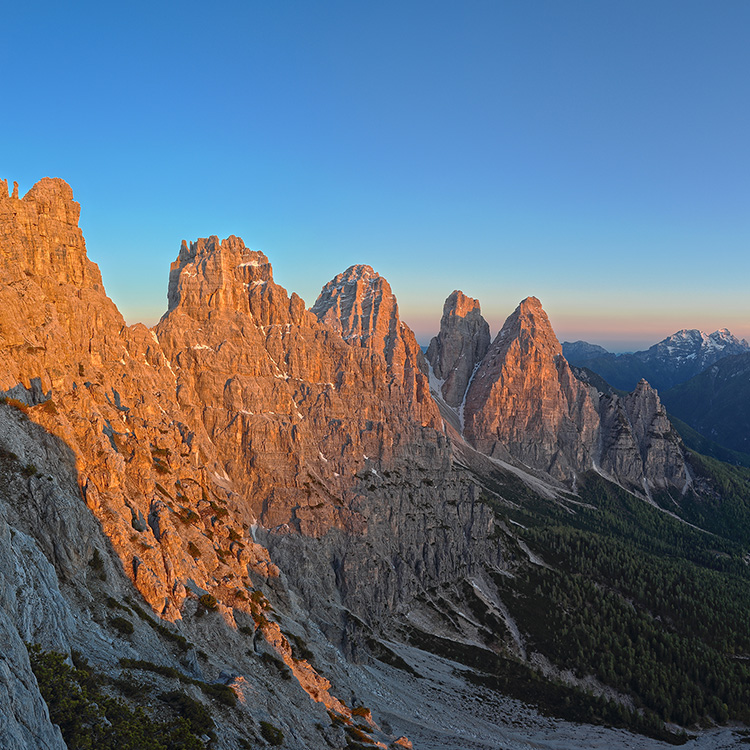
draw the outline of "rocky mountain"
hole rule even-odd
[[[322,322],[340,333],[348,344],[376,352],[386,360],[389,376],[394,382],[393,389],[406,391],[410,407],[417,407],[414,417],[426,424],[438,425],[437,411],[429,393],[429,384],[425,359],[413,333],[400,319],[397,302],[388,282],[369,266],[359,265],[351,267],[324,286],[311,311]]]
[[[619,355],[591,349],[592,345],[585,342],[563,343],[563,353],[571,364],[591,369],[616,388],[632,390],[640,379],[644,378],[659,391],[664,391],[695,376],[723,357],[750,352],[750,345],[747,341],[738,339],[726,329],[720,329],[710,334],[694,329],[684,329],[651,346],[648,350]]]
[[[563,354],[570,363],[574,364],[588,360],[596,357],[610,354],[604,347],[581,340],[574,342],[562,342],[562,348]]]
[[[489,326],[482,316],[479,301],[465,295],[456,289],[445,301],[439,334],[431,340],[426,355],[439,382],[438,387],[440,395],[449,406],[456,408],[461,405],[469,383],[476,369],[486,354],[490,344]]]
[[[620,395],[597,379],[569,366],[547,316],[538,299],[531,297],[523,301],[509,318],[476,368],[473,378],[454,396],[464,438],[482,454],[508,461],[518,461],[570,486],[575,486],[577,476],[593,468],[635,491],[672,487],[683,490],[689,480],[682,448],[656,392],[643,380],[630,395]],[[439,365],[441,351],[437,342],[459,336],[451,316],[444,315],[440,333],[426,355]],[[446,310],[451,310],[458,293],[454,292],[446,302]],[[474,332],[464,327],[469,342],[473,341]]]
[[[505,323],[480,365],[467,391],[463,415],[464,431],[470,443],[485,454],[506,458],[512,456],[559,479],[571,479],[576,472],[592,465],[591,447],[596,443],[598,418],[587,387],[576,379],[561,354],[561,348],[539,300],[531,297],[523,301]]]
[[[698,375],[664,392],[661,397],[670,412],[707,438],[733,451],[750,455],[750,352],[721,358]]]
[[[44,179],[22,198],[0,185],[0,477],[0,746],[20,749],[88,746],[199,750],[278,746],[293,748],[476,748],[487,750],[540,743],[556,750],[591,745],[592,731],[604,747],[655,746],[631,735],[585,724],[606,723],[673,740],[672,726],[742,719],[750,698],[745,662],[728,656],[750,651],[741,627],[750,612],[743,558],[750,517],[740,473],[722,483],[709,467],[685,456],[656,394],[645,382],[626,396],[601,388],[568,365],[538,299],[524,300],[492,344],[477,302],[455,291],[445,305],[442,330],[429,354],[441,398],[432,399],[428,369],[387,282],[368,266],[353,266],[324,286],[312,310],[274,281],[270,260],[235,237],[184,242],[170,271],[167,312],[155,329],[125,325],[87,254],[71,189],[61,180]],[[704,735],[727,748],[737,740],[728,729]],[[527,705],[539,705],[558,719],[543,718]],[[618,653],[617,671],[605,658]]]

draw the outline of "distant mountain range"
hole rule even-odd
[[[662,401],[670,412],[707,438],[734,451],[750,455],[750,352],[722,358],[693,378],[662,393]]]
[[[587,368],[601,376],[613,387],[630,391],[635,387],[641,378],[646,379],[651,386],[662,392],[694,377],[721,358],[750,352],[750,344],[745,340],[740,340],[724,328],[708,334],[696,329],[682,329],[645,350],[627,354],[614,354],[599,346],[583,341],[562,343],[563,354],[570,364]]]
[[[708,334],[696,329],[683,329],[643,351],[626,354],[613,354],[600,346],[583,341],[563,342],[562,347],[564,356],[576,369],[576,374],[605,392],[610,388],[629,391],[643,378],[657,389],[675,427],[688,447],[701,453],[732,463],[750,466],[750,344],[744,339],[740,340],[724,328]]]

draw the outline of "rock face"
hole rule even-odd
[[[600,459],[600,468],[627,486],[638,489],[643,488],[648,492],[652,489],[684,488],[688,480],[684,457],[678,436],[673,429],[657,393],[645,380],[641,380],[634,391],[622,398],[615,395],[601,396],[599,407],[602,423],[602,441]]]
[[[5,323],[0,334],[0,390],[29,404],[32,419],[65,441],[74,454],[79,486],[87,504],[96,515],[139,591],[155,610],[169,619],[176,619],[187,596],[210,591],[226,602],[249,586],[247,565],[259,572],[274,572],[265,551],[245,536],[251,522],[217,464],[216,451],[201,426],[188,426],[176,397],[176,379],[155,337],[142,324],[128,328],[102,287],[98,268],[87,258],[84,240],[77,225],[79,209],[66,182],[45,178],[22,199],[0,195],[0,273],[11,281],[0,288]],[[190,549],[201,551],[197,558]]]
[[[0,190],[0,391],[0,636],[0,746],[61,748],[61,736],[48,719],[22,643],[27,639],[69,655],[74,647],[108,673],[133,681],[119,660],[139,659],[182,672],[197,696],[197,681],[220,681],[239,694],[239,706],[218,718],[216,748],[227,750],[261,738],[247,729],[261,718],[280,722],[291,750],[349,745],[343,729],[329,725],[327,708],[346,726],[354,714],[336,695],[382,695],[400,682],[392,676],[372,688],[373,663],[362,669],[341,659],[341,652],[364,660],[379,652],[389,664],[403,664],[388,644],[417,633],[530,660],[523,637],[503,603],[499,581],[539,562],[491,507],[540,488],[552,500],[560,486],[514,467],[511,474],[444,426],[429,390],[426,366],[413,334],[399,318],[397,302],[387,282],[367,266],[353,266],[325,286],[312,311],[274,282],[270,260],[235,237],[184,242],[170,274],[168,311],[154,330],[127,325],[103,290],[98,268],[88,260],[70,187],[60,180],[43,180],[22,199]],[[644,491],[683,480],[679,451],[656,393],[644,382],[626,399],[574,378],[538,299],[525,299],[492,344],[477,302],[454,291],[430,355],[450,404],[464,408],[466,438],[489,456],[519,460],[568,484],[591,465]],[[367,711],[358,713],[381,748],[392,740],[371,723]],[[173,678],[151,673],[157,691],[174,689]],[[310,640],[326,678],[312,667],[303,636]],[[137,605],[139,595],[167,624],[153,618]],[[123,616],[133,625],[132,637],[112,623]]]
[[[574,487],[577,475],[592,469],[598,469],[616,481],[637,492],[675,487],[682,490],[688,481],[683,450],[656,392],[643,380],[633,393],[621,398],[603,382],[568,364],[539,300],[534,297],[525,299],[508,319],[480,364],[468,388],[463,409],[464,436],[477,450],[492,457],[517,460]]]
[[[355,325],[353,312],[350,318],[358,333],[344,340],[341,326],[320,322],[295,293],[290,296],[274,282],[268,258],[245,247],[241,240],[232,237],[221,242],[215,237],[184,245],[170,275],[169,310],[155,330],[177,374],[179,402],[190,418],[201,423],[224,458],[224,469],[265,526],[319,536],[334,527],[356,532],[364,529],[364,519],[355,509],[359,473],[402,454],[401,443],[419,444],[422,428],[434,434],[439,418],[414,355],[413,334],[399,322],[396,304],[385,281],[370,275],[362,284],[375,280],[369,318]]]
[[[77,224],[79,210],[68,185],[60,180],[42,180],[22,199],[0,193],[0,273],[10,282],[0,287],[0,301],[5,312],[0,347],[3,366],[0,385],[5,394],[16,398],[31,419],[67,446],[77,487],[121,561],[122,568],[152,609],[168,620],[178,620],[204,593],[215,597],[219,611],[230,624],[241,615],[251,622],[258,606],[250,598],[258,581],[279,575],[266,550],[252,539],[251,525],[256,521],[250,507],[235,491],[200,420],[188,423],[176,377],[155,336],[141,324],[128,328],[112,302],[105,295],[97,267],[87,259],[83,238]],[[191,289],[209,310],[223,305],[232,288],[228,283],[225,290]],[[292,298],[290,316],[307,315],[299,298]],[[328,700],[326,689],[315,686],[316,699]],[[265,273],[261,267],[252,278]]]
[[[474,371],[486,354],[490,344],[489,326],[482,316],[479,301],[465,295],[460,290],[456,290],[445,300],[439,334],[431,340],[426,356],[432,367],[435,375],[441,382],[440,393],[447,404],[455,408],[460,407]]]
[[[463,413],[466,437],[472,445],[488,455],[502,457],[512,456],[561,480],[572,480],[576,473],[592,466],[592,449],[596,445],[599,420],[586,386],[576,379],[565,360],[546,314],[536,298],[530,297],[523,301],[508,319],[484,358],[468,389]]]
[[[348,653],[357,654],[365,638],[362,627],[375,634],[395,617],[418,608],[414,599],[430,587],[453,587],[464,569],[472,569],[480,582],[486,568],[503,567],[504,550],[494,537],[495,527],[491,510],[481,502],[478,485],[452,470],[453,457],[428,387],[413,334],[399,319],[396,300],[386,282],[367,267],[354,267],[327,285],[312,312],[306,312],[300,299],[275,284],[266,258],[234,238],[221,241],[214,237],[183,245],[170,277],[170,309],[155,330],[176,374],[180,405],[191,421],[200,421],[224,459],[223,470],[260,522],[256,535],[267,547],[306,610]]]
[[[30,496],[44,505],[37,540],[64,580],[80,580],[95,548],[113,580],[106,593],[122,596],[122,573],[159,616],[190,625],[204,593],[213,596],[220,621],[254,630],[312,699],[347,719],[351,711],[330,693],[330,684],[293,650],[276,620],[264,613],[259,587],[266,586],[290,600],[266,549],[253,539],[257,519],[314,536],[336,526],[358,535],[367,523],[357,509],[361,479],[388,457],[448,466],[447,443],[419,445],[424,426],[411,418],[421,410],[411,392],[393,385],[383,353],[351,346],[305,309],[301,299],[274,285],[269,261],[234,238],[185,244],[172,273],[169,291],[170,310],[160,328],[165,344],[141,324],[129,328],[103,290],[98,269],[87,257],[70,188],[61,180],[42,180],[22,199],[0,190],[0,297],[4,313],[0,337],[0,390],[16,400],[0,409],[27,422],[40,446],[52,439],[64,458],[37,479],[40,458],[23,468],[24,452],[15,444],[0,445],[0,458],[13,455],[14,476],[32,475]],[[0,728],[4,747],[31,747],[30,731],[40,747],[60,747],[60,736],[45,717],[20,637],[45,641],[40,630],[23,625],[30,612],[6,596],[0,626],[7,625],[9,650],[4,660],[0,691],[5,722]],[[112,652],[98,645],[112,639],[87,625],[81,633],[83,653],[111,662]],[[68,626],[51,646],[68,653],[75,630]],[[42,605],[58,619],[68,617],[64,601]],[[54,491],[56,476],[68,484],[65,502]],[[86,584],[67,593],[84,601],[91,597]],[[303,702],[299,725],[314,725]],[[74,519],[88,519],[73,542]],[[296,747],[316,746],[319,736],[291,744]],[[5,439],[12,431],[0,416],[0,431]],[[246,661],[247,646],[234,657],[236,665]],[[116,569],[107,561],[109,544],[117,558]],[[10,532],[17,547],[22,538],[16,528]],[[149,657],[146,649],[122,654]],[[34,574],[44,584],[41,561]],[[0,559],[0,576],[11,576]],[[230,627],[226,655],[233,650]],[[418,446],[404,451],[401,440]],[[223,747],[234,747],[231,732]],[[430,419],[431,401],[424,406]]]
[[[400,395],[399,391],[406,392],[415,419],[435,427],[439,425],[437,411],[429,393],[429,381],[426,375],[427,367],[421,350],[411,329],[400,319],[396,297],[387,281],[367,265],[354,265],[324,286],[311,311],[322,322],[339,331],[348,344],[371,350],[383,356],[387,364],[389,374],[394,380],[394,395]]]

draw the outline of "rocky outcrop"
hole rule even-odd
[[[491,456],[513,457],[560,480],[573,480],[575,474],[592,466],[592,451],[597,442],[599,418],[589,396],[589,388],[576,379],[561,353],[561,347],[538,299],[531,297],[524,300],[508,319],[484,358],[468,389],[463,413],[466,439],[479,450]]]
[[[32,419],[68,445],[82,496],[101,524],[136,587],[159,614],[176,620],[187,597],[210,592],[227,605],[248,608],[241,599],[252,586],[248,574],[275,574],[267,553],[248,536],[253,517],[247,513],[216,459],[216,451],[200,423],[187,424],[177,397],[175,376],[154,335],[141,324],[128,328],[102,286],[98,268],[88,258],[78,222],[79,208],[68,185],[59,179],[40,180],[22,199],[0,193],[0,272],[5,282],[0,288],[4,322],[0,331],[0,390],[15,398]]]
[[[0,193],[0,302],[4,307],[0,345],[0,562],[0,635],[7,648],[0,656],[0,745],[60,748],[60,738],[45,712],[21,643],[32,640],[68,655],[77,649],[118,683],[154,683],[153,698],[179,687],[205,703],[199,691],[218,681],[239,697],[235,710],[217,712],[217,749],[260,742],[259,720],[281,723],[287,748],[342,747],[368,734],[381,748],[392,741],[357,698],[399,694],[404,678],[391,669],[379,684],[377,662],[361,668],[340,656],[370,661],[373,655],[409,671],[398,649],[434,636],[480,655],[510,654],[534,664],[527,642],[503,601],[504,581],[543,561],[519,538],[505,509],[532,496],[560,500],[560,487],[540,472],[572,484],[577,472],[594,465],[619,476],[681,478],[658,396],[645,384],[623,400],[574,378],[539,302],[529,297],[509,319],[492,347],[476,302],[456,291],[446,303],[444,324],[431,353],[451,403],[459,406],[466,388],[466,435],[481,451],[514,461],[511,467],[480,454],[440,421],[416,338],[401,320],[391,287],[368,266],[354,266],[325,286],[312,311],[274,282],[270,260],[235,237],[184,242],[170,272],[169,309],[155,331],[127,326],[102,288],[97,267],[88,260],[70,187],[58,180],[43,180],[22,199]],[[163,621],[140,608],[138,592]],[[517,461],[539,468],[532,478]],[[423,653],[414,663],[431,670]]]
[[[599,460],[600,468],[619,482],[636,490],[667,489],[671,487],[683,489],[688,481],[685,459],[679,438],[673,429],[657,393],[645,380],[641,380],[633,392],[623,397],[615,395],[601,396],[599,406],[602,424],[601,433],[601,452]]]
[[[431,340],[426,356],[432,367],[435,376],[440,382],[440,395],[449,406],[457,408],[461,405],[470,381],[475,370],[486,354],[490,344],[489,326],[482,316],[479,301],[464,295],[460,290],[456,290],[445,300],[439,334]]]
[[[437,410],[429,394],[429,382],[424,356],[411,329],[400,319],[397,301],[387,281],[367,265],[354,265],[333,279],[324,286],[311,311],[321,321],[340,333],[348,344],[368,349],[382,355],[386,362],[389,375],[395,381],[391,389],[394,395],[404,392],[415,419],[435,427],[439,425]]]
[[[222,352],[213,364],[239,362],[239,378],[219,380],[222,370],[207,373],[197,386],[192,376],[179,381],[156,336],[140,324],[129,328],[104,292],[97,267],[89,261],[77,222],[79,209],[66,182],[44,179],[23,198],[0,193],[0,273],[9,282],[0,286],[0,301],[5,311],[0,343],[3,368],[0,387],[9,400],[2,412],[29,422],[39,446],[59,444],[64,461],[54,468],[30,463],[15,473],[28,472],[29,497],[45,508],[40,542],[60,575],[74,580],[91,561],[91,527],[72,542],[73,519],[89,518],[112,546],[122,570],[155,612],[168,620],[191,619],[200,608],[198,598],[209,593],[222,622],[257,630],[289,667],[308,696],[347,717],[349,710],[329,692],[330,684],[304,659],[291,656],[289,643],[272,617],[263,614],[258,587],[280,575],[267,550],[253,539],[257,510],[275,512],[273,490],[255,507],[232,481],[232,451],[221,462],[211,436],[232,404],[234,389],[248,389],[264,399],[261,410],[269,418],[277,407],[283,432],[303,418],[281,384],[303,370],[311,382],[298,382],[295,392],[308,412],[347,381],[349,358],[362,360],[359,367],[374,382],[384,381],[382,356],[354,350],[304,309],[301,299],[274,286],[266,257],[246,250],[239,239],[227,240],[228,254],[185,250],[183,265],[194,260],[201,274],[178,276],[169,289],[171,309],[198,310],[207,330],[190,341],[187,352],[199,352],[210,343]],[[32,708],[40,699],[22,652],[7,657],[17,678],[6,680],[3,707],[11,711],[21,698]],[[382,406],[376,405],[377,423],[365,404],[357,419],[368,436],[354,447],[359,463],[365,463],[363,443],[374,457],[389,438],[376,425],[383,421]],[[283,340],[292,328],[295,342],[309,332],[314,340],[331,340],[339,359],[313,358],[320,351],[293,346],[285,350]],[[247,435],[240,455],[252,444],[263,458],[278,435],[261,416],[260,427]],[[320,419],[341,446],[351,442],[337,420],[337,410],[351,410],[339,399]],[[328,503],[322,522],[357,528],[356,511]],[[18,720],[38,734],[40,746],[54,747],[60,736],[43,724],[44,712],[38,709],[39,728],[23,714]],[[294,428],[272,455],[290,469]],[[0,455],[26,461],[23,445],[7,444]],[[235,338],[225,338],[225,311],[234,310]],[[54,477],[64,475],[68,483],[66,501],[55,491]],[[9,628],[23,632],[23,615],[12,608]],[[325,464],[325,440],[315,444],[316,465]],[[235,473],[258,477],[244,456]],[[7,737],[11,747],[21,731],[9,718]],[[257,348],[242,348],[247,339],[261,342],[263,357],[256,362]],[[60,628],[59,651],[68,652],[71,644]],[[199,407],[193,398],[196,391],[212,396]],[[304,477],[329,492],[315,472]],[[227,265],[231,252],[239,252],[243,259]],[[39,632],[23,633],[38,642]],[[26,682],[32,692],[23,699]],[[71,512],[70,497],[79,505]],[[253,286],[257,294],[241,293]],[[259,379],[247,378],[247,368]]]
[[[224,458],[225,473],[260,521],[255,535],[269,549],[297,598],[331,638],[354,656],[364,644],[405,612],[415,611],[415,601],[427,588],[454,587],[457,607],[463,596],[456,582],[469,569],[481,582],[487,570],[504,566],[504,546],[498,542],[493,514],[481,499],[481,490],[468,474],[455,471],[448,439],[431,424],[439,421],[433,400],[415,401],[414,384],[428,381],[417,364],[411,332],[399,320],[396,302],[386,282],[364,268],[348,271],[315,306],[321,320],[274,282],[266,257],[247,248],[236,237],[221,241],[214,237],[183,245],[171,274],[170,309],[155,330],[176,374],[180,405],[191,420],[200,421]],[[419,609],[434,612],[434,605],[422,602]]]
[[[569,366],[540,302],[534,297],[525,299],[508,319],[479,366],[468,389],[463,409],[464,435],[471,445],[489,456],[518,460],[574,487],[578,474],[595,468],[636,492],[673,487],[683,490],[688,479],[683,450],[656,392],[643,380],[632,394],[621,397],[596,376]]]
[[[176,374],[180,405],[193,421],[200,422],[223,457],[224,471],[266,527],[318,536],[335,527],[358,533],[364,532],[364,519],[356,509],[361,474],[396,461],[448,461],[445,441],[434,431],[439,421],[423,375],[415,365],[409,330],[399,322],[395,302],[385,281],[375,282],[384,308],[375,303],[367,323],[358,324],[358,345],[350,345],[341,335],[341,326],[319,321],[296,294],[289,295],[273,281],[271,268],[265,256],[246,248],[239,238],[222,240],[214,237],[183,245],[170,275],[169,310],[155,330]],[[422,440],[423,429],[433,438]]]

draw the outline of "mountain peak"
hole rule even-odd
[[[432,367],[436,377],[442,381],[439,386],[441,396],[450,406],[457,407],[461,404],[473,372],[487,352],[490,342],[489,326],[482,316],[479,301],[466,295],[461,290],[454,290],[445,301],[439,334],[431,340],[426,356]]]
[[[535,297],[527,297],[518,306],[514,312],[507,320],[493,343],[493,348],[497,345],[502,348],[506,342],[517,340],[524,350],[528,351],[532,348],[542,348],[550,352],[554,355],[562,354],[562,348],[555,334],[550,321],[539,299]]]
[[[232,235],[221,241],[214,235],[207,238],[201,238],[189,243],[183,240],[177,259],[171,264],[168,293],[168,313],[179,306],[198,317],[209,314],[213,310],[236,311],[249,311],[249,293],[260,284],[273,284],[273,274],[271,264],[264,253],[247,248],[241,238]]]
[[[539,311],[544,312],[541,301],[534,296],[529,296],[520,302],[519,309],[522,313],[527,313]]]
[[[17,182],[9,195],[7,180],[0,181],[0,216],[3,221],[0,237],[3,247],[0,259],[4,282],[34,278],[36,283],[55,296],[59,285],[102,292],[102,282],[98,267],[88,259],[84,238],[79,227],[80,205],[73,198],[72,187],[62,179],[46,177],[38,181],[22,198],[18,198]]]
[[[354,280],[359,279],[376,281],[382,277],[369,265],[363,264],[354,264],[348,268],[340,276],[347,280]]]
[[[449,315],[464,317],[475,311],[480,315],[480,304],[479,300],[468,296],[460,290],[455,290],[446,298],[443,309],[443,315]]]
[[[390,373],[407,393],[412,394],[414,403],[419,405],[424,423],[437,422],[437,410],[429,394],[429,383],[426,373],[427,367],[421,350],[411,329],[401,321],[396,298],[388,282],[368,265],[354,265],[327,283],[310,311],[323,323],[338,331],[349,345],[369,349],[384,357]]]
[[[340,332],[349,343],[358,343],[363,346],[371,346],[368,342],[373,336],[377,336],[381,341],[382,346],[381,353],[385,355],[388,348],[385,342],[388,333],[398,329],[400,321],[396,299],[388,282],[368,265],[351,265],[347,270],[335,277],[324,286],[311,310],[318,318]]]
[[[588,388],[575,378],[564,358],[560,356],[561,348],[546,314],[537,298],[530,297],[522,301],[505,323],[484,358],[467,391],[464,409],[465,435],[480,452],[501,457],[511,455],[529,465],[547,472],[559,479],[573,479],[577,471],[588,466],[591,460],[590,454],[598,427],[598,417],[588,395]]]

